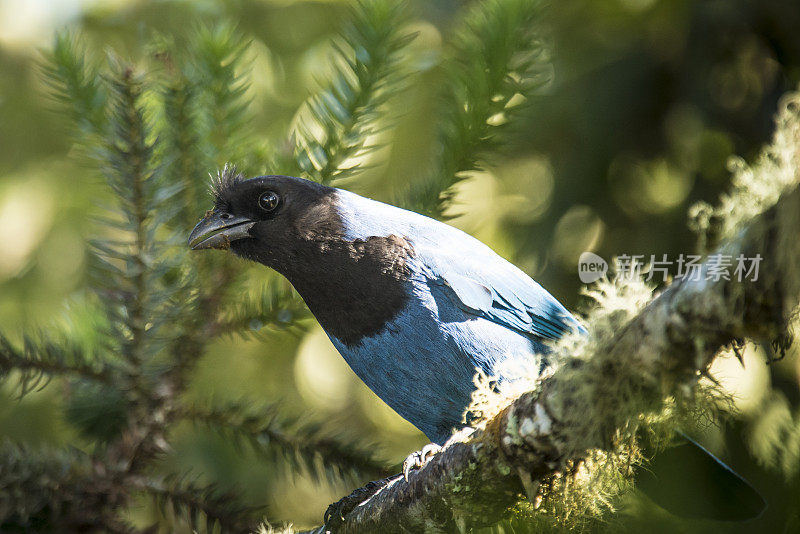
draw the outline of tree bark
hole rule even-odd
[[[407,483],[401,475],[349,512],[334,532],[347,533],[376,532],[448,532],[490,525],[505,517],[529,487],[562,468],[566,460],[583,458],[590,449],[608,449],[617,429],[640,414],[660,409],[665,398],[682,388],[693,387],[721,348],[743,339],[771,342],[784,349],[788,344],[787,325],[800,299],[800,189],[792,190],[716,251],[725,255],[763,258],[758,279],[706,280],[709,264],[705,262],[700,280],[679,279],[660,294],[608,341],[596,342],[590,338],[592,357],[566,360],[535,392],[526,392],[465,441],[452,443],[420,470],[412,472]]]

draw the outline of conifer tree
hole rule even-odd
[[[111,52],[101,61],[77,34],[59,33],[44,62],[43,75],[59,110],[70,117],[75,154],[103,180],[112,202],[98,214],[91,241],[90,282],[85,301],[97,323],[91,342],[55,327],[37,334],[0,331],[0,376],[20,397],[58,382],[70,390],[65,415],[78,434],[74,448],[35,448],[23,443],[2,443],[0,449],[0,531],[74,531],[133,532],[148,531],[130,522],[127,512],[146,499],[158,505],[164,529],[243,533],[271,520],[269,511],[199,473],[181,472],[164,460],[180,424],[189,423],[198,431],[212,431],[268,464],[311,473],[315,478],[357,485],[392,474],[396,468],[376,459],[367,445],[349,441],[319,421],[292,417],[276,402],[199,403],[187,394],[196,364],[212,344],[229,336],[259,336],[264,329],[307,329],[310,315],[296,292],[276,274],[259,271],[264,287],[243,289],[250,267],[214,254],[188,256],[184,238],[209,202],[207,173],[220,176],[240,170],[247,174],[297,174],[329,185],[360,177],[363,161],[376,150],[375,139],[392,124],[386,109],[414,75],[408,55],[415,34],[407,29],[407,6],[392,0],[366,0],[356,3],[334,46],[331,73],[313,92],[280,143],[262,136],[248,121],[253,98],[248,38],[232,24],[196,25],[187,43],[159,35],[152,40],[149,56],[126,61]],[[492,162],[525,104],[550,77],[547,48],[538,27],[543,5],[535,0],[490,0],[469,5],[448,37],[440,66],[444,79],[437,104],[434,156],[423,179],[402,193],[396,203],[441,219],[453,200],[453,185]],[[567,473],[545,480],[554,497],[537,510],[530,501],[504,512],[497,527],[521,531],[588,524],[609,511],[612,494],[627,488],[630,465],[617,460],[639,461],[631,423],[639,414],[626,413],[612,422],[621,429],[612,455],[599,454],[571,464]],[[771,440],[763,440],[764,454],[788,471],[797,469],[795,457]],[[785,434],[797,443],[796,418],[787,407],[778,414]],[[676,419],[661,416],[680,402],[672,401],[649,414],[671,431]],[[583,493],[569,492],[578,473],[597,486]],[[612,322],[613,304],[602,303],[595,315]],[[637,314],[651,297],[648,289],[637,295]],[[626,309],[619,313],[629,320],[635,313]],[[603,341],[613,342],[610,326]]]
[[[263,510],[249,508],[241,497],[200,480],[195,473],[174,472],[159,459],[168,451],[173,429],[183,420],[211,430],[258,453],[263,460],[309,471],[318,477],[361,479],[386,475],[386,468],[363,446],[343,440],[320,424],[287,416],[276,405],[244,403],[199,406],[183,399],[193,367],[210,343],[224,335],[253,335],[255,329],[304,327],[307,311],[293,289],[273,275],[259,292],[241,291],[242,265],[233,266],[211,256],[188,258],[184,237],[208,202],[208,171],[235,172],[226,162],[235,160],[246,172],[266,172],[270,156],[264,158],[248,124],[249,89],[248,42],[234,26],[223,23],[216,26],[197,25],[189,42],[182,45],[157,37],[152,56],[132,63],[112,55],[102,64],[76,35],[58,34],[43,70],[54,100],[72,117],[74,142],[84,160],[101,173],[115,201],[97,217],[97,236],[91,239],[91,305],[103,319],[92,347],[61,333],[49,333],[13,341],[14,332],[0,337],[0,371],[14,384],[20,397],[55,380],[66,380],[73,391],[66,412],[89,449],[30,451],[28,446],[6,443],[2,450],[2,529],[133,531],[122,513],[142,495],[154,498],[166,520],[202,531],[243,531],[263,520]],[[309,101],[310,119],[324,125],[324,139],[298,136],[296,167],[326,182],[345,172],[341,165],[364,147],[364,140],[397,79],[396,64],[410,37],[402,28],[403,7],[393,1],[359,4],[341,38],[339,64],[329,88]]]

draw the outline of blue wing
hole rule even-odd
[[[420,283],[437,285],[454,305],[470,314],[481,317],[533,337],[554,340],[573,329],[583,330],[577,322],[557,300],[523,272],[499,256],[487,246],[469,235],[451,226],[418,214],[374,201],[340,190],[339,214],[345,222],[348,239],[364,239],[376,235],[402,235],[411,242],[415,252],[413,271],[422,276]]]
[[[473,315],[482,317],[517,331],[542,339],[555,340],[572,330],[585,331],[575,318],[547,291],[517,268],[493,253],[469,258],[465,264],[465,256],[450,261],[438,251],[435,262],[429,262],[426,269],[429,283],[446,287],[453,302],[461,309]]]

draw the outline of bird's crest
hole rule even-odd
[[[244,174],[238,171],[237,167],[227,162],[222,170],[218,170],[216,176],[211,176],[211,191],[216,203],[223,201],[230,191],[237,185],[245,180]]]

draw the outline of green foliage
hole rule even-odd
[[[223,310],[219,325],[219,333],[223,334],[234,332],[244,335],[261,331],[265,328],[271,328],[285,329],[303,326],[303,320],[308,318],[310,314],[297,293],[283,280],[274,274],[267,284],[254,288],[249,288],[240,298],[236,307]]]
[[[297,147],[296,159],[301,170],[321,183],[327,183],[353,174],[360,167],[349,161],[376,147],[367,145],[369,137],[377,133],[379,120],[384,102],[399,90],[404,76],[400,67],[401,52],[414,36],[404,30],[406,5],[402,2],[381,0],[360,2],[339,41],[334,44],[337,54],[334,60],[334,72],[331,79],[320,92],[310,98],[295,132]]]
[[[0,378],[5,379],[12,373],[16,373],[16,386],[20,397],[38,388],[44,387],[53,376],[70,375],[77,376],[90,381],[111,385],[118,376],[111,364],[92,357],[87,357],[82,349],[69,344],[46,341],[36,342],[29,338],[25,338],[22,349],[18,349],[14,344],[4,337],[0,337]]]
[[[128,423],[128,414],[131,409],[123,391],[110,385],[94,383],[89,381],[74,381],[70,386],[65,411],[65,419],[79,430],[82,435],[99,444],[107,444],[119,437]]]
[[[272,461],[281,461],[296,471],[304,470],[317,479],[325,477],[334,482],[347,474],[382,478],[390,474],[385,466],[373,458],[369,448],[336,435],[319,424],[305,422],[282,415],[278,406],[270,406],[255,410],[243,403],[234,403],[226,406],[217,406],[206,409],[196,406],[183,414],[185,418],[215,431],[241,446],[246,443],[251,449]]]
[[[170,183],[183,183],[182,220],[190,223],[196,216],[196,210],[201,206],[201,184],[197,177],[203,174],[204,153],[199,149],[199,137],[197,121],[197,113],[194,108],[198,90],[183,73],[172,73],[162,90],[164,121],[163,158],[167,162],[165,170],[166,180]],[[167,52],[163,52],[166,58]]]
[[[206,154],[205,169],[220,167],[227,161],[239,161],[246,158],[251,148],[248,141],[250,130],[247,118],[248,105],[249,71],[246,59],[248,42],[238,29],[228,23],[211,27],[199,26],[188,48],[189,60],[184,67],[185,75],[196,91],[197,126],[200,133],[200,144],[195,146]]]
[[[750,446],[755,457],[766,466],[780,473],[788,480],[800,478],[800,409],[792,413],[791,405],[783,394],[775,392],[765,400],[760,411],[760,416],[751,423],[752,438]]]
[[[256,524],[255,510],[242,504],[243,500],[214,486],[201,485],[158,463],[181,419],[201,422],[240,443],[247,441],[263,460],[338,481],[343,474],[361,476],[386,473],[371,454],[315,424],[299,422],[273,410],[253,412],[245,403],[201,408],[184,399],[194,365],[219,334],[247,335],[270,328],[303,327],[307,312],[293,289],[276,279],[258,292],[246,289],[247,270],[209,255],[188,260],[184,242],[185,231],[209,201],[200,194],[206,186],[204,173],[230,159],[253,163],[260,158],[248,123],[248,41],[230,24],[198,25],[183,50],[168,39],[158,39],[150,49],[161,68],[148,74],[108,53],[108,66],[102,69],[93,63],[76,37],[60,34],[43,70],[54,99],[68,110],[77,127],[76,143],[101,173],[114,200],[96,214],[100,236],[91,240],[90,281],[95,298],[89,299],[105,319],[96,353],[89,353],[79,343],[25,340],[21,349],[0,337],[0,370],[4,378],[14,376],[20,396],[47,385],[49,378],[64,375],[67,394],[65,417],[95,451],[79,461],[104,467],[98,470],[81,468],[79,477],[53,480],[62,492],[12,492],[12,504],[0,510],[2,528],[36,528],[44,522],[67,525],[77,517],[100,514],[109,530],[131,527],[110,508],[86,497],[102,487],[119,504],[130,505],[137,495],[152,495],[164,515],[202,530],[242,531]],[[395,65],[397,52],[408,39],[398,37],[395,26],[398,10],[388,4],[359,6],[343,40],[342,57],[347,57],[346,46],[358,55],[347,63],[354,80],[341,73],[334,84],[352,115],[341,129],[328,122],[330,135],[322,145],[334,156],[320,177],[336,175],[339,163],[360,149],[369,130],[361,122],[372,118],[388,93],[384,79]],[[78,467],[79,460],[57,456],[24,455],[11,447],[0,475],[5,488],[8,475],[21,487],[62,465]],[[79,514],[70,505],[83,499],[91,506]]]
[[[164,276],[173,268],[164,241],[155,233],[171,217],[175,203],[170,201],[180,191],[179,184],[166,186],[161,180],[163,175],[153,160],[155,148],[151,127],[145,120],[145,110],[142,103],[143,81],[130,66],[112,66],[115,71],[110,82],[111,97],[109,139],[95,153],[104,175],[119,204],[106,218],[108,226],[113,225],[117,231],[114,238],[96,239],[92,243],[96,251],[93,276],[94,288],[99,291],[116,331],[112,339],[122,341],[119,353],[133,365],[139,365],[151,357],[157,349],[157,338],[163,322],[159,319],[170,313],[164,309],[176,288],[163,283]]]
[[[65,418],[77,432],[76,448],[92,452],[34,451],[27,445],[4,445],[0,453],[0,527],[1,531],[74,530],[91,525],[110,532],[146,530],[126,521],[143,496],[153,498],[162,514],[157,519],[169,530],[244,531],[262,518],[246,495],[230,493],[221,472],[191,475],[161,459],[188,427],[191,440],[210,429],[255,457],[254,462],[320,481],[363,480],[385,475],[387,466],[334,428],[287,415],[279,403],[244,397],[238,402],[209,401],[191,388],[198,361],[232,338],[257,338],[268,353],[276,331],[302,332],[312,321],[297,294],[279,276],[258,271],[259,287],[248,267],[219,254],[187,255],[185,233],[209,205],[207,174],[233,160],[248,174],[271,172],[303,175],[327,184],[358,176],[381,133],[396,122],[396,96],[411,85],[412,72],[410,15],[404,2],[365,0],[352,6],[319,89],[300,88],[300,93],[316,92],[296,113],[293,95],[279,94],[280,105],[253,106],[265,84],[248,36],[255,26],[273,27],[279,10],[245,2],[223,3],[242,9],[239,27],[226,22],[190,24],[189,37],[168,30],[149,44],[149,56],[130,63],[109,52],[107,64],[101,64],[82,38],[59,33],[42,69],[51,96],[74,125],[72,141],[94,170],[84,174],[105,177],[105,196],[91,199],[98,222],[89,256],[91,297],[81,296],[101,319],[92,348],[58,331],[26,338],[19,344],[0,336],[0,376],[20,397],[51,384],[64,399]],[[438,61],[438,97],[425,121],[437,123],[432,158],[423,177],[399,202],[428,215],[444,218],[452,205],[455,184],[492,164],[538,89],[549,80],[549,58],[543,42],[541,1],[491,0],[470,4],[449,29],[445,23],[434,31],[445,45],[425,51]],[[538,510],[526,505],[496,531],[559,531],[566,525],[590,528],[613,504],[610,497],[626,488],[629,466],[640,459],[632,435],[642,426],[658,430],[655,441],[662,440],[693,399],[671,399],[664,413],[625,427],[632,410],[618,413],[613,421],[625,426],[612,456],[575,465],[543,486]],[[769,413],[779,433],[760,432],[756,448],[760,460],[793,473],[798,460],[780,441],[796,442],[797,414],[776,401]],[[593,332],[605,340],[651,296],[649,291],[633,294],[610,293],[593,318]],[[294,26],[266,45],[288,50],[270,82],[275,93],[299,92],[286,80],[303,77],[294,72],[306,51],[278,40],[300,33],[308,46],[310,32]],[[270,121],[298,117],[287,133],[288,148],[262,136],[250,119],[259,113]],[[588,398],[640,395],[635,383],[622,382],[611,393],[589,391],[595,383],[585,380]],[[481,410],[486,419],[502,404],[484,388]],[[765,162],[796,162],[796,154],[783,150],[764,155]],[[759,206],[778,192],[741,189]],[[310,2],[302,13],[335,13],[337,8]],[[280,481],[264,480],[271,499],[286,492]],[[565,96],[574,121],[587,111]],[[663,30],[646,27],[643,40],[656,39]],[[591,409],[604,416],[612,404],[597,403]],[[750,170],[740,167],[737,180],[746,185]],[[644,394],[654,405],[663,400],[651,391]],[[564,202],[587,202],[579,193]],[[592,171],[605,180],[606,167]],[[247,20],[252,11],[264,18]]]
[[[179,184],[182,190],[181,215],[185,224],[193,223],[206,204],[207,173],[230,160],[244,162],[252,159],[251,130],[247,116],[250,101],[247,96],[249,89],[248,42],[237,28],[230,24],[225,23],[214,26],[197,24],[188,42],[180,47],[171,39],[162,37],[152,44],[152,56],[161,64],[164,71],[159,94],[162,132],[161,157],[165,165],[165,180],[171,184]]]
[[[106,126],[105,107],[108,96],[106,88],[101,81],[98,68],[75,37],[66,33],[56,34],[53,48],[46,56],[46,61],[43,66],[43,73],[52,92],[52,96],[69,110],[72,120],[84,134],[102,134]]]
[[[0,463],[4,489],[0,494],[0,509],[3,513],[3,532],[76,532],[91,528],[113,533],[129,531],[116,517],[114,509],[120,496],[111,490],[107,480],[100,481],[93,471],[90,458],[75,451],[34,450],[30,447],[22,447],[4,442],[0,447]]]
[[[526,98],[530,98],[535,90],[549,81],[548,58],[536,25],[542,13],[542,2],[527,0],[477,2],[466,15],[461,28],[456,34],[448,62],[444,66],[446,71],[443,115],[441,121],[431,176],[420,186],[410,191],[405,203],[415,210],[434,217],[441,217],[452,198],[452,186],[467,176],[469,172],[480,169],[485,158],[499,147],[500,135],[517,114]]]
[[[243,519],[253,512],[237,504],[239,500],[235,493],[221,491],[214,485],[203,485],[184,475],[182,476],[170,476],[161,481],[144,480],[138,489],[154,497],[160,513],[165,517],[190,517],[194,531],[213,532],[243,532],[249,530],[252,524]]]

